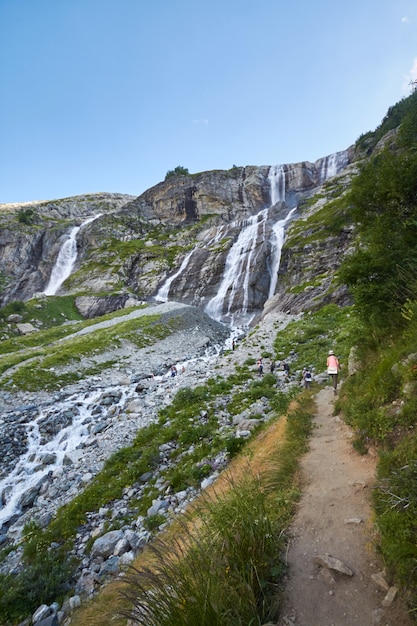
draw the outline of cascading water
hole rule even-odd
[[[239,236],[227,255],[223,277],[217,293],[206,305],[205,311],[209,316],[218,321],[228,321],[233,328],[236,322],[247,324],[253,319],[253,314],[248,315],[247,305],[248,301],[248,288],[251,269],[256,260],[258,243],[260,235],[264,237],[267,218],[269,209],[264,209],[257,214],[249,217],[241,226]],[[243,306],[237,311],[235,297],[242,298],[241,293],[243,289]]]
[[[178,271],[166,279],[166,280],[160,288],[154,298],[157,301],[164,302],[168,301],[170,288],[173,282],[185,271],[194,252],[200,247],[208,248],[218,242],[227,232],[227,226],[222,225],[218,228],[215,228],[215,232],[213,236],[209,238],[208,242],[205,242],[194,248],[185,256]]]
[[[270,187],[270,202],[271,206],[275,205],[276,203],[281,201],[285,201],[285,173],[283,165],[275,165],[270,168],[268,176],[268,179]]]
[[[280,262],[282,246],[284,241],[285,229],[286,224],[296,209],[294,207],[285,218],[274,223],[272,229],[270,241],[271,247],[270,277],[270,284],[268,298],[274,295],[277,283],[279,266]],[[283,165],[271,167],[268,177],[270,184],[271,207],[278,202],[285,202],[285,174]]]
[[[49,281],[44,291],[44,295],[55,295],[65,280],[71,275],[77,256],[77,236],[79,231],[86,225],[92,222],[99,217],[101,214],[89,218],[83,222],[80,226],[73,227],[70,232],[68,237],[62,245],[51,273]]]
[[[321,165],[319,175],[319,183],[321,184],[328,179],[336,175],[346,167],[349,163],[349,156],[348,151],[344,150],[332,154],[328,156],[321,160]]]
[[[173,281],[180,275],[181,275],[188,265],[189,261],[195,250],[193,248],[186,256],[183,260],[180,267],[178,271],[166,280],[164,284],[161,286],[156,295],[155,298],[156,301],[167,302],[170,288]]]
[[[40,411],[38,416],[27,425],[27,451],[18,460],[12,472],[0,481],[0,493],[4,504],[0,511],[0,526],[11,518],[21,507],[21,500],[29,490],[37,485],[51,472],[62,466],[63,458],[67,453],[76,449],[88,438],[92,412],[97,406],[96,402],[99,396],[99,392],[95,392],[89,396],[77,397],[78,414],[71,421],[70,425],[63,429],[53,438],[49,442],[44,442],[40,430],[40,424],[52,414],[57,415],[61,412],[70,409],[72,405],[71,399],[63,403],[59,403]],[[46,464],[41,461],[48,455],[55,460],[51,463]]]
[[[277,165],[270,168],[268,176],[270,191],[270,207],[249,218],[246,222],[240,225],[240,232],[238,238],[231,248],[227,256],[222,280],[217,293],[208,303],[205,309],[206,313],[218,321],[228,322],[232,328],[236,327],[236,322],[240,325],[249,325],[255,314],[249,312],[249,289],[251,274],[256,266],[257,257],[261,250],[259,244],[267,238],[271,211],[278,202],[285,202],[286,195],[284,166]],[[270,232],[271,259],[269,263],[270,281],[268,298],[275,294],[279,266],[286,225],[295,211],[294,206],[285,218],[274,223]]]
[[[126,418],[127,408],[131,402],[137,400],[137,382],[129,384],[119,385],[78,393],[67,398],[36,409],[35,415],[30,415],[31,411],[35,411],[35,407],[24,408],[19,422],[25,430],[26,449],[15,461],[8,471],[0,466],[0,531],[12,519],[18,517],[30,506],[28,500],[37,498],[38,493],[42,491],[42,485],[65,474],[67,464],[72,465],[72,459],[82,459],[85,453],[95,439],[96,433],[113,426],[117,428],[118,420]],[[186,370],[195,371],[197,376],[215,362],[221,349],[220,344],[208,347],[204,355],[187,360],[177,362],[178,371]],[[130,414],[132,439],[140,428],[144,428],[159,419],[158,410],[162,402],[151,401],[133,420]],[[169,368],[165,374],[153,377],[153,382],[158,383],[166,379],[171,379],[171,373]],[[115,399],[109,411],[105,401],[106,395]],[[4,424],[0,420],[0,436],[5,437]],[[183,385],[179,376],[178,387]],[[165,402],[170,403],[169,393]],[[8,420],[3,415],[3,422]],[[125,445],[129,443],[126,438]]]
[[[286,225],[290,220],[297,207],[293,207],[285,218],[276,222],[272,227],[271,246],[272,250],[270,268],[270,272],[271,278],[268,296],[269,299],[275,294],[278,278],[278,273],[281,257],[281,253],[284,241]]]

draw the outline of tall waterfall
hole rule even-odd
[[[206,313],[218,321],[228,320],[232,328],[237,323],[249,324],[255,313],[248,313],[250,279],[256,265],[257,257],[261,252],[260,243],[269,238],[271,253],[269,265],[270,281],[268,298],[275,294],[279,266],[286,225],[297,207],[292,208],[284,219],[279,220],[269,226],[271,209],[279,202],[284,202],[286,195],[284,166],[277,165],[270,168],[268,176],[270,191],[270,207],[262,210],[242,224],[238,238],[229,251],[226,261],[222,280],[217,293],[208,303],[205,309]]]
[[[320,160],[321,164],[319,175],[319,183],[322,184],[326,180],[336,175],[346,167],[349,163],[349,155],[347,150],[343,150],[329,155]]]
[[[278,201],[285,201],[285,174],[283,165],[276,165],[271,167],[268,175],[268,179],[270,186],[270,202],[271,206],[275,205]]]
[[[272,228],[271,245],[272,250],[270,268],[270,275],[271,277],[268,298],[270,298],[275,294],[278,278],[278,273],[281,257],[281,253],[284,241],[285,233],[285,227],[290,220],[297,207],[293,207],[285,218],[274,223]]]
[[[72,228],[67,239],[63,243],[59,252],[48,283],[44,291],[44,295],[55,295],[63,283],[70,275],[73,269],[77,256],[77,243],[76,239],[79,231],[86,225],[92,222],[102,214],[97,215],[89,218],[80,225]]]
[[[249,217],[242,225],[238,238],[230,249],[226,259],[223,277],[217,293],[206,305],[205,312],[215,320],[220,321],[226,318],[230,320],[232,327],[235,321],[247,318],[248,292],[250,275],[257,252],[257,243],[260,237],[264,240],[267,217],[269,209],[264,209],[257,214]],[[234,305],[237,298],[241,299],[242,290],[243,296],[241,311],[236,311]],[[246,323],[250,323],[250,319],[245,319]]]

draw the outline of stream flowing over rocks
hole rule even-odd
[[[1,393],[2,416],[0,420],[0,495],[2,505],[0,512],[0,546],[16,546],[1,567],[1,573],[19,571],[21,564],[21,550],[17,546],[24,525],[33,520],[42,528],[47,527],[59,507],[69,502],[93,480],[111,454],[131,444],[138,430],[157,421],[159,410],[170,403],[178,390],[183,387],[194,387],[218,375],[226,377],[250,357],[258,358],[261,343],[263,351],[271,347],[278,328],[286,325],[294,316],[270,313],[249,336],[238,339],[236,349],[232,351],[232,337],[230,330],[192,307],[171,302],[158,306],[168,314],[181,308],[186,315],[192,317],[193,329],[176,333],[155,345],[132,354],[117,367],[54,394]],[[63,607],[59,616],[61,624],[80,598],[90,598],[110,576],[119,575],[151,538],[146,518],[157,515],[166,520],[184,510],[191,501],[215,479],[228,462],[227,452],[220,453],[211,460],[212,473],[201,482],[200,489],[190,488],[173,493],[161,473],[180,459],[170,460],[176,442],[160,445],[157,469],[141,476],[140,480],[125,490],[122,498],[88,514],[88,521],[77,532],[72,553],[80,562],[76,573],[75,596]],[[247,438],[256,424],[271,418],[268,398],[261,398],[254,406],[238,415],[229,414],[227,406],[230,395],[216,397],[215,407],[219,433],[233,429],[235,438]],[[145,516],[136,514],[134,503],[140,500],[150,479],[154,480],[159,495],[155,497]],[[283,372],[276,372],[278,386],[289,387]],[[196,418],[202,424],[207,418],[207,412],[202,410]],[[176,364],[178,375],[171,376],[171,364]],[[106,532],[109,525],[117,528]]]

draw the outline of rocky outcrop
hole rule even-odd
[[[52,201],[17,204],[0,205],[0,307],[13,300],[27,300],[45,288],[64,237],[73,226],[80,223],[88,216],[101,213],[107,214],[117,210],[133,197],[122,194],[107,194],[103,193],[75,197]]]
[[[6,227],[0,236],[0,306],[17,299],[25,300],[44,290],[62,243],[72,228],[90,215],[101,214],[95,221],[84,226],[77,235],[77,258],[70,277],[60,288],[59,294],[73,293],[96,294],[131,293],[141,300],[150,300],[169,284],[165,297],[204,308],[223,290],[225,302],[223,309],[217,302],[216,320],[226,316],[258,316],[270,295],[270,287],[275,278],[275,225],[287,217],[292,208],[305,206],[305,201],[318,192],[323,195],[323,185],[333,176],[346,168],[351,158],[351,149],[316,161],[276,166],[250,166],[170,177],[137,197],[97,194],[26,206],[25,210],[33,211],[24,223],[19,222],[19,210],[10,208],[0,216]],[[299,305],[288,291],[286,283],[281,283],[279,294],[282,299],[280,310],[292,309],[299,310]],[[286,273],[292,272],[289,285],[300,278],[298,268],[291,263],[295,258],[293,250],[291,257],[286,257]],[[242,264],[230,286],[223,283],[230,262]],[[249,237],[242,237],[242,233],[254,220],[258,222],[257,231]],[[320,254],[315,257],[315,273],[319,276],[322,267]],[[88,317],[103,312],[103,307],[89,307]],[[298,220],[304,212],[299,208],[290,219]],[[345,245],[342,237],[337,246]]]
[[[96,296],[80,296],[75,299],[75,305],[80,314],[86,319],[89,319],[101,316],[130,306],[134,306],[138,304],[138,301],[127,293],[102,297]]]

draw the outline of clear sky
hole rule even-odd
[[[360,135],[379,126],[389,107],[411,93],[410,81],[417,78],[417,4],[415,0],[291,0],[0,0],[0,203],[53,199],[100,191],[139,194],[164,179],[166,172],[180,165],[193,172],[247,165],[267,165],[311,161],[351,146]]]

